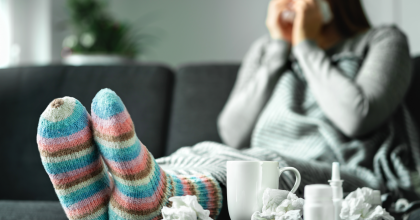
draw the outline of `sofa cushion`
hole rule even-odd
[[[179,148],[185,146],[191,146],[199,142],[206,141],[212,141],[221,142],[217,129],[217,118],[227,99],[234,84],[239,66],[239,64],[195,64],[193,65],[186,65],[179,68],[176,72],[175,85],[169,132],[168,142],[166,150],[166,155],[171,154]]]
[[[70,96],[75,97],[90,111],[91,102],[96,93],[103,88],[109,88],[115,91],[121,97],[130,113],[134,122],[136,131],[141,140],[156,157],[163,156],[166,142],[168,122],[173,80],[173,72],[166,67],[152,65],[130,66],[85,66],[81,67],[63,66],[28,67],[0,69],[0,113],[1,117],[0,132],[0,167],[1,179],[6,181],[0,181],[0,188],[6,190],[0,190],[0,199],[23,200],[57,200],[51,183],[41,163],[36,142],[37,126],[40,115],[51,101],[57,97]]]
[[[0,201],[0,219],[5,220],[66,220],[67,218],[62,207],[59,202],[43,201]]]

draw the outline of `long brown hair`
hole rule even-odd
[[[360,0],[327,0],[330,4],[331,8],[334,18],[334,24],[342,36],[349,37],[364,31],[370,28],[371,26],[365,13],[362,5]]]

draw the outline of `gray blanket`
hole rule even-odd
[[[303,189],[305,185],[319,183],[328,185],[328,181],[331,177],[331,166],[330,164],[313,161],[307,161],[289,158],[283,156],[278,152],[270,150],[258,148],[254,148],[239,150],[214,142],[200,142],[192,147],[185,147],[181,148],[170,156],[157,159],[157,163],[168,173],[181,175],[196,174],[204,174],[211,175],[215,178],[222,184],[226,185],[226,161],[278,161],[280,167],[286,167],[291,166],[297,168],[301,174],[302,178],[300,186],[296,194],[303,197]],[[370,171],[363,168],[351,169],[347,167],[341,167],[341,177],[345,180],[343,187],[345,192],[353,191],[359,187],[365,186],[376,189],[384,189],[374,174]],[[294,178],[293,173],[285,172],[279,180],[279,185],[281,189],[290,190],[294,184]]]

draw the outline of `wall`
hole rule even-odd
[[[62,42],[65,37],[71,34],[71,28],[68,22],[68,11],[66,5],[66,0],[50,0],[51,4],[51,16],[52,18],[50,24],[52,28],[51,44],[52,46],[51,50],[51,54],[52,62],[60,62],[61,60]]]
[[[270,0],[255,0],[251,1],[233,0],[184,0],[162,1],[140,0],[110,0],[110,12],[119,19],[134,23],[140,28],[145,28],[146,32],[158,35],[157,41],[149,46],[150,50],[144,55],[139,58],[144,61],[156,61],[176,66],[182,64],[192,62],[237,62],[241,60],[254,39],[267,32],[264,23],[267,5]],[[63,38],[70,33],[65,27],[67,17],[66,0],[12,0],[18,2],[25,2],[26,7],[19,12],[20,16],[14,16],[15,22],[21,22],[20,31],[16,32],[15,39],[22,43],[22,61],[42,63],[49,61],[59,62],[61,58],[61,45]],[[419,16],[417,11],[420,7],[420,0],[362,0],[373,25],[396,23],[406,32],[409,38],[412,54],[420,54],[420,30],[417,23]],[[51,11],[45,14],[45,8]],[[31,43],[23,38],[31,39]],[[32,48],[25,53],[26,48]],[[39,52],[40,56],[34,54]],[[39,18],[35,14],[41,15]],[[49,22],[44,21],[49,18]],[[47,38],[49,43],[45,43]]]
[[[398,25],[400,29],[404,31],[408,37],[410,46],[411,54],[414,55],[420,55],[420,29],[419,20],[420,16],[419,12],[420,6],[420,0],[362,0],[368,15],[373,25],[377,25],[388,24],[392,23]]]
[[[0,34],[0,68],[5,67],[10,64],[10,55],[11,39],[10,12],[10,1],[8,0],[0,0],[0,30],[2,30],[2,34]]]
[[[420,0],[394,0],[399,2],[400,6],[399,7],[399,25],[408,36],[409,38],[411,53],[416,55],[420,55],[420,26],[419,22],[420,18]]]
[[[264,24],[268,0],[249,1],[237,0],[215,0],[207,1],[193,0],[161,1],[149,1],[125,0],[123,5],[118,1],[112,1],[111,7],[112,11],[118,18],[127,20],[133,22],[145,15],[147,19],[143,22],[149,25],[154,32],[158,33],[160,39],[145,58],[145,60],[161,60],[176,65],[188,62],[197,62],[204,61],[208,62],[227,61],[239,61],[242,57],[254,39],[266,32]]]
[[[159,1],[141,0],[126,0],[124,1],[109,1],[110,11],[117,19],[131,23],[140,29],[145,28],[146,33],[157,36],[152,44],[148,46],[148,53],[139,57],[144,61],[156,61],[172,65],[177,65],[189,62],[225,62],[241,60],[244,54],[253,40],[265,32],[264,24],[266,9],[269,0],[248,1],[236,0],[214,0],[210,1],[196,0]],[[53,60],[60,60],[61,41],[69,32],[63,31],[59,28],[53,28]],[[65,0],[54,0],[52,4],[53,12],[53,19],[56,23],[67,19],[65,5]]]
[[[55,45],[51,45],[51,37],[52,35],[50,21],[51,23],[50,0],[10,0],[10,21],[11,33],[9,33],[11,38],[12,52],[16,55],[11,59],[11,64],[48,64],[51,60],[51,50]]]

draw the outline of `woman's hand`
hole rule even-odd
[[[282,39],[287,41],[291,43],[292,41],[292,36],[293,24],[289,22],[283,22],[281,18],[281,16],[282,12],[288,9],[288,5],[293,1],[291,0],[273,0],[269,3],[267,16],[266,21],[266,25],[270,33],[272,39]]]
[[[292,36],[292,44],[295,45],[299,44],[302,41],[308,39],[317,40],[320,34],[320,31],[323,24],[322,21],[322,15],[316,0],[294,0],[293,8],[295,12],[295,19],[293,25],[294,26]]]

